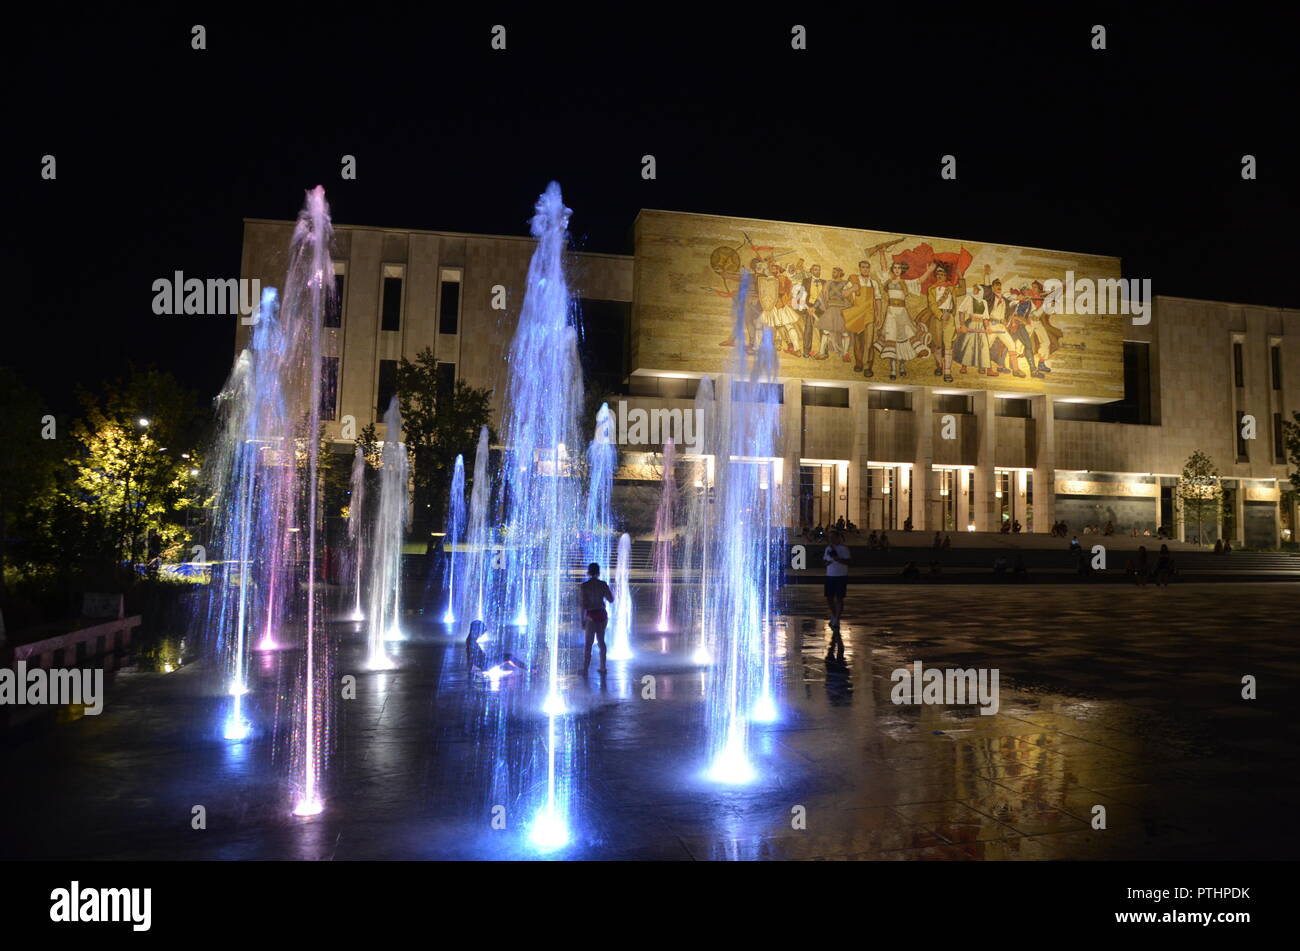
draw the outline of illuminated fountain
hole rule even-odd
[[[461,586],[463,603],[458,609],[461,619],[485,620],[485,590],[491,563],[491,527],[488,521],[488,510],[491,488],[488,470],[490,449],[488,427],[482,426],[480,432],[476,452],[470,504],[467,538],[469,549],[465,562],[464,581]]]
[[[608,656],[612,660],[627,660],[633,657],[631,642],[631,632],[633,617],[633,605],[630,592],[629,578],[631,551],[631,536],[624,532],[619,538],[617,561],[614,573],[614,583],[613,590],[615,598],[611,619],[613,630]]]
[[[583,398],[572,305],[563,266],[570,211],[564,207],[558,184],[552,183],[538,201],[531,231],[538,243],[529,266],[526,291],[509,357],[510,371],[503,423],[503,440],[508,449],[502,480],[508,548],[504,583],[495,587],[504,595],[493,616],[524,621],[518,628],[498,625],[515,657],[524,658],[533,684],[544,693],[545,736],[515,763],[518,734],[530,727],[518,706],[533,703],[532,696],[511,691],[513,702],[496,705],[498,758],[506,770],[496,774],[523,803],[532,845],[543,852],[561,848],[570,841],[573,798],[581,766],[575,724],[562,692],[563,662],[559,640],[575,628],[575,579],[567,569],[571,547],[583,530],[586,512],[576,464],[568,448],[582,445],[577,415]]]
[[[715,468],[716,499],[709,537],[719,554],[705,583],[703,616],[709,636],[708,648],[715,665],[707,684],[709,778],[723,783],[745,783],[756,777],[751,755],[751,722],[767,722],[777,717],[772,692],[772,649],[769,637],[772,589],[778,571],[783,519],[778,438],[781,405],[777,391],[777,357],[769,329],[751,362],[742,348],[736,348],[734,371],[719,400],[719,444],[722,453]],[[736,313],[737,339],[743,339],[743,307],[748,288],[743,286]]]
[[[666,438],[663,453],[662,493],[655,520],[655,534],[653,552],[653,568],[659,587],[659,609],[657,627],[658,632],[666,632],[670,629],[672,585],[672,547],[675,530],[674,516],[676,492],[674,443]]]
[[[393,397],[383,419],[386,430],[381,456],[379,484],[369,547],[369,631],[367,667],[372,670],[391,669],[394,665],[386,650],[385,641],[403,640],[400,626],[401,604],[401,555],[408,513],[407,499],[408,475],[406,448],[400,440],[401,418],[397,400]]]
[[[718,443],[717,409],[712,378],[705,376],[699,382],[694,408],[698,414],[701,452],[692,462],[693,473],[682,546],[682,577],[701,582],[684,588],[687,604],[682,616],[691,619],[690,629],[695,641],[692,657],[694,663],[708,665],[712,659],[708,644],[712,627],[706,615],[705,581],[710,569],[710,554],[714,548],[711,534],[714,514],[713,493],[715,465],[720,451]]]
[[[610,577],[613,529],[611,502],[614,471],[617,463],[617,447],[613,439],[613,419],[607,404],[603,403],[597,413],[593,437],[588,448],[588,464],[589,484],[584,525],[586,541],[583,554],[583,562],[600,564],[603,577]]]
[[[297,708],[302,716],[295,717],[293,747],[295,816],[317,815],[323,808],[321,786],[331,708],[331,655],[328,642],[317,626],[322,607],[317,586],[318,532],[321,519],[320,478],[322,329],[325,310],[334,291],[333,266],[329,253],[332,231],[323,188],[318,186],[307,194],[306,207],[300,212],[292,238],[281,321],[290,343],[281,386],[307,400],[306,407],[293,407],[283,420],[305,420],[305,427],[294,433],[293,452],[286,443],[282,465],[292,476],[305,468],[306,492],[287,492],[283,498],[294,501],[295,516],[284,530],[297,536],[298,559],[305,562],[306,578],[304,650],[299,665]],[[306,456],[305,467],[297,461],[301,454]]]
[[[362,598],[363,594],[362,575],[365,547],[366,461],[360,445],[355,447],[350,479],[348,533],[350,544],[351,569],[350,574],[354,590],[353,609],[348,619],[355,622],[363,622]]]
[[[443,618],[444,625],[453,626],[456,622],[455,606],[458,589],[456,574],[456,549],[464,543],[465,519],[465,480],[464,461],[462,455],[458,454],[455,459],[453,475],[448,499],[447,528],[443,541],[444,561],[447,600]]]

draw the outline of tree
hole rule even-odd
[[[456,455],[463,455],[466,461],[467,489],[471,480],[472,463],[481,427],[490,424],[491,389],[472,387],[457,379],[449,386],[441,376],[438,362],[429,348],[424,348],[413,361],[401,360],[397,374],[397,393],[414,486],[414,515],[411,526],[417,537],[428,540],[433,525],[438,524],[443,516]]]
[[[199,501],[197,443],[202,415],[195,397],[168,374],[151,371],[136,373],[107,388],[101,400],[83,395],[84,416],[71,426],[77,450],[67,461],[72,480],[63,493],[68,504],[91,522],[102,526],[113,540],[115,564],[136,563],[154,557],[175,557],[190,537],[186,521],[187,511]]]
[[[1292,468],[1289,478],[1294,488],[1300,491],[1300,411],[1294,411],[1292,421],[1282,420],[1284,448],[1287,461]]]
[[[8,368],[0,368],[0,405],[5,409],[0,415],[0,492],[0,600],[5,596],[5,568],[10,561],[9,540],[11,531],[17,526],[29,530],[31,510],[39,496],[52,491],[57,455],[57,425],[52,430],[53,439],[43,438],[47,422],[45,409],[38,395],[23,385],[16,373]]]
[[[1185,526],[1189,517],[1195,520],[1197,528],[1196,537],[1199,544],[1204,539],[1204,526],[1208,518],[1216,520],[1223,501],[1223,492],[1220,480],[1220,474],[1211,458],[1199,450],[1195,450],[1185,463],[1176,491],[1176,498],[1183,513]]]

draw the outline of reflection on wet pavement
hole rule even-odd
[[[967,587],[953,592],[880,585],[850,593],[838,638],[822,622],[819,590],[788,588],[778,638],[780,721],[758,731],[759,780],[738,790],[713,786],[701,778],[703,669],[689,663],[689,649],[649,628],[654,588],[636,592],[648,616],[636,659],[567,689],[585,724],[589,778],[581,805],[579,842],[561,856],[620,859],[817,859],[990,860],[1292,857],[1297,829],[1288,803],[1296,749],[1293,590],[1289,585],[1180,586],[1169,589],[1091,589],[1079,586]],[[510,827],[496,831],[476,791],[483,779],[468,721],[484,687],[466,683],[463,651],[441,638],[401,644],[400,668],[381,674],[360,673],[361,643],[346,639],[336,669],[357,674],[357,699],[340,704],[328,810],[312,822],[288,820],[280,753],[266,735],[241,745],[222,742],[213,730],[219,704],[200,667],[119,675],[103,716],[62,723],[0,751],[0,856],[49,858],[394,859],[525,857]],[[999,711],[987,717],[974,705],[894,705],[890,673],[920,660],[929,668],[998,668],[1001,690]],[[288,654],[264,658],[255,696],[265,716],[281,714]],[[1250,673],[1259,682],[1259,700],[1241,700],[1241,678]],[[195,804],[207,808],[207,830],[190,828]],[[655,699],[643,699],[646,676],[654,677]],[[1099,806],[1106,828],[1093,828]]]

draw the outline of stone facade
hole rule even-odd
[[[1300,406],[1300,311],[1295,310],[1157,296],[1147,325],[1122,318],[1122,340],[1146,354],[1143,422],[1107,422],[1085,418],[1098,397],[1074,397],[1064,385],[1032,387],[1019,380],[939,383],[928,357],[914,359],[910,376],[893,382],[849,373],[839,360],[782,359],[783,488],[789,494],[791,526],[845,517],[863,528],[901,529],[909,516],[914,530],[998,530],[1002,522],[1019,521],[1025,531],[1046,532],[1058,518],[1077,528],[1110,520],[1120,531],[1151,529],[1170,520],[1183,533],[1171,490],[1188,456],[1198,449],[1211,457],[1236,501],[1229,528],[1237,545],[1276,546],[1298,513],[1281,511],[1288,470],[1274,444],[1274,413],[1287,420]],[[526,238],[335,225],[335,270],[345,276],[341,327],[326,331],[325,354],[338,358],[338,406],[329,433],[338,440],[343,418],[352,416],[358,429],[382,416],[376,405],[382,362],[413,358],[427,346],[465,382],[492,389],[497,421],[509,368],[506,361],[534,244]],[[575,298],[620,302],[631,310],[623,392],[610,395],[626,409],[689,408],[696,378],[711,375],[722,390],[724,357],[715,325],[695,329],[709,341],[653,339],[663,332],[639,310],[662,315],[676,303],[647,300],[637,256],[574,253],[569,280]],[[246,220],[241,275],[277,287],[283,276],[292,222]],[[385,275],[402,277],[399,328],[381,330]],[[461,284],[454,333],[440,333],[440,296],[449,275]],[[1123,378],[1122,358],[1109,346],[1110,369],[1089,363],[1092,390]],[[651,512],[654,493],[630,477],[618,489],[639,513]],[[1066,262],[1052,252],[990,247],[1002,261]],[[1255,418],[1255,438],[1238,442],[1239,413]],[[656,453],[658,445],[623,446],[626,454]],[[504,289],[505,309],[493,309],[495,289]],[[235,352],[246,344],[248,328],[238,328]],[[673,367],[658,365],[671,350]],[[666,395],[643,395],[659,386]]]

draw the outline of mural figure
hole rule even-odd
[[[908,295],[922,296],[921,283],[930,277],[936,266],[933,260],[921,277],[910,279],[905,277],[910,267],[906,261],[895,261],[886,265],[885,253],[880,251],[882,269],[879,277],[883,307],[883,316],[875,345],[881,357],[890,361],[890,379],[894,380],[901,376],[906,377],[906,361],[929,354],[929,333],[924,324],[914,320],[908,309]]]
[[[846,284],[846,293],[849,304],[843,313],[843,322],[852,339],[854,372],[863,372],[866,377],[872,377],[876,350],[874,343],[880,321],[881,301],[877,286],[871,274],[870,260],[864,260],[859,263],[859,273],[851,276]],[[867,362],[864,369],[864,355]]]

